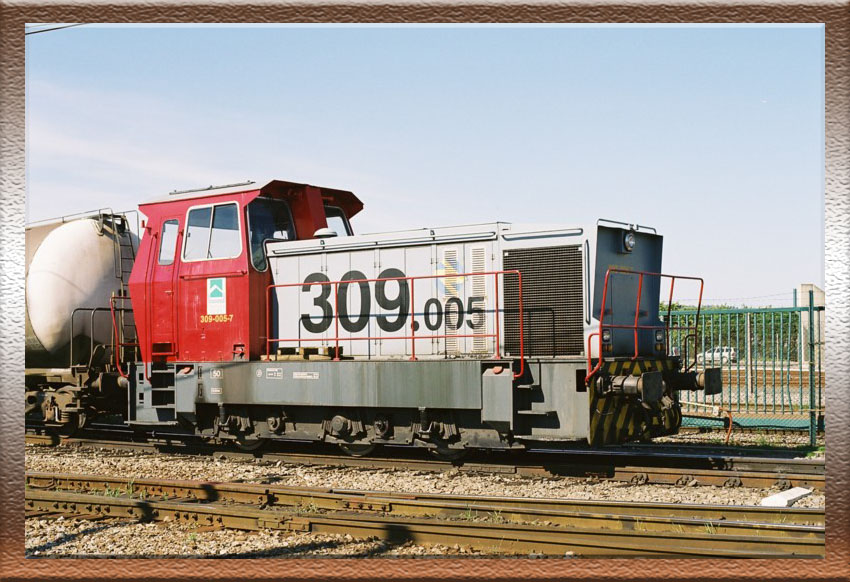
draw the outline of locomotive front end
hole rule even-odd
[[[678,391],[703,390],[708,396],[722,391],[721,370],[715,367],[697,373],[686,354],[695,355],[697,326],[670,326],[670,316],[661,319],[661,299],[665,300],[669,312],[677,286],[699,295],[694,322],[698,321],[703,282],[700,278],[662,273],[662,238],[654,229],[601,220],[597,227],[595,241],[595,268],[592,278],[592,304],[590,324],[586,331],[586,350],[588,370],[585,380],[589,392],[590,418],[588,441],[591,445],[610,444],[676,433],[682,423]],[[670,355],[671,339],[674,335],[685,348],[684,358]]]

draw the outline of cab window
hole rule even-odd
[[[326,205],[325,207],[325,211],[328,228],[336,232],[337,236],[350,236],[352,233],[348,221],[340,208]]]
[[[159,265],[170,265],[173,263],[177,240],[178,221],[176,219],[168,220],[163,223],[158,261]]]
[[[295,239],[295,232],[289,207],[286,201],[262,197],[258,197],[247,206],[247,216],[252,265],[259,271],[267,269],[267,259],[265,253],[265,241],[283,241]]]
[[[236,202],[195,208],[189,211],[187,221],[186,238],[183,251],[183,260],[190,261],[232,258],[238,257],[241,253],[241,240],[239,231],[238,208]]]

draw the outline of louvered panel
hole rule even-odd
[[[486,280],[486,275],[472,276],[472,291],[471,296],[481,298],[473,307],[485,309],[487,305]],[[476,273],[482,273],[486,271],[486,251],[485,247],[473,247],[471,250],[472,267],[471,272]],[[478,334],[487,334],[487,314],[475,316],[473,319],[473,333]],[[487,352],[488,337],[474,337],[472,343],[473,352],[478,353]]]
[[[446,354],[457,354],[459,351],[458,338],[452,336],[457,334],[458,313],[456,309],[448,306],[447,305],[445,313],[445,333],[448,337],[445,338]],[[459,288],[462,278],[458,277],[446,277],[442,279],[444,283],[443,305],[446,305],[447,299],[459,296]],[[455,249],[444,249],[443,254],[443,266],[445,274],[458,273],[458,251]]]
[[[583,342],[582,253],[580,245],[511,250],[504,252],[504,270],[518,270],[522,273],[524,344],[525,354],[535,356],[581,355],[584,351]],[[505,352],[518,357],[520,352],[519,331],[519,301],[517,277],[506,274],[504,278],[504,304]]]

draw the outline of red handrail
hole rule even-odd
[[[669,345],[670,335],[670,330],[683,330],[694,331],[686,336],[686,340],[692,336],[696,338],[704,286],[704,280],[699,277],[674,275],[644,271],[637,271],[615,268],[609,268],[606,272],[603,288],[599,319],[599,331],[589,334],[587,340],[587,365],[589,371],[586,376],[587,383],[600,369],[604,360],[602,334],[602,329],[632,329],[634,333],[634,354],[631,359],[636,360],[639,354],[638,329],[665,329],[666,341],[665,345]],[[614,324],[604,324],[608,285],[611,274],[635,275],[639,276],[635,312],[634,325]],[[669,292],[667,317],[663,326],[649,325],[639,325],[640,307],[644,276],[649,276],[661,278],[670,278],[671,282]],[[673,290],[676,279],[699,281],[700,285],[699,295],[694,326],[670,326],[670,317],[672,306]],[[598,335],[598,356],[596,366],[592,365],[591,348],[591,339]],[[687,371],[696,363],[696,353],[694,353],[694,363],[688,366]]]
[[[498,275],[516,275],[518,279],[520,350],[520,371],[513,376],[517,378],[524,374],[524,335],[522,285],[522,276],[518,270],[506,270],[468,273],[452,273],[429,275],[363,279],[357,279],[342,281],[322,281],[280,284],[272,284],[267,287],[266,300],[267,323],[266,330],[266,356],[270,357],[270,347],[272,343],[286,342],[335,341],[335,360],[339,360],[339,343],[341,338],[345,341],[397,340],[411,340],[411,360],[416,360],[415,343],[417,338],[415,326],[415,285],[410,285],[411,312],[410,335],[385,337],[377,336],[356,336],[345,338],[339,336],[338,290],[341,283],[351,284],[392,281],[414,281],[418,280],[478,276],[494,276],[496,290],[495,297],[495,333],[455,334],[438,334],[420,335],[418,339],[434,339],[480,337],[492,337],[495,341],[495,358],[501,358],[500,331],[499,326]],[[334,285],[334,304],[335,336],[328,338],[271,338],[271,319],[272,315],[270,306],[271,290],[277,288],[312,286],[313,285]]]

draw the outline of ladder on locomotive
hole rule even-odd
[[[140,358],[138,335],[130,306],[129,279],[134,263],[136,255],[136,249],[133,243],[131,232],[126,214],[112,214],[111,221],[114,235],[115,275],[119,282],[118,290],[113,299],[116,311],[115,315],[118,338],[117,345],[113,348],[119,350],[118,359],[123,362],[136,360]]]

